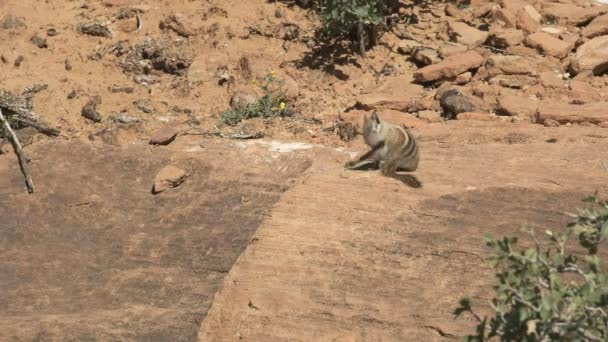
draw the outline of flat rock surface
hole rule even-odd
[[[422,157],[418,177],[424,188],[413,190],[373,172],[343,171],[340,160],[320,154],[299,184],[287,191],[257,231],[251,244],[232,268],[199,331],[199,341],[402,341],[405,335],[411,341],[432,341],[455,340],[456,336],[472,331],[473,321],[466,319],[453,320],[452,311],[461,297],[469,293],[482,308],[489,296],[494,274],[483,259],[487,256],[483,241],[484,232],[522,236],[521,227],[531,227],[540,236],[545,228],[563,228],[568,219],[562,214],[582,205],[581,198],[595,190],[606,191],[608,171],[595,151],[608,147],[608,133],[591,139],[593,130],[553,128],[498,123],[469,121],[465,124],[450,122],[450,134],[441,128],[442,124],[431,124],[414,131],[420,142]],[[546,143],[549,138],[557,138],[557,143]]]
[[[30,170],[36,184],[36,193],[28,195],[16,162],[10,156],[0,156],[0,293],[0,341],[196,341],[199,324],[209,308],[214,294],[239,254],[243,251],[263,217],[289,185],[289,180],[302,172],[309,165],[307,159],[295,153],[289,154],[268,151],[269,147],[259,148],[254,156],[231,144],[220,146],[207,142],[204,150],[196,145],[183,150],[167,150],[139,145],[126,148],[112,148],[72,142],[46,145],[29,152]],[[170,162],[188,171],[191,178],[179,187],[155,196],[150,193],[150,181],[158,170]],[[210,164],[208,157],[226,162]]]

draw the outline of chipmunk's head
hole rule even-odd
[[[383,122],[375,111],[369,116],[365,115],[363,126],[363,135],[365,142],[369,145],[376,145],[381,139],[381,131],[383,127]]]

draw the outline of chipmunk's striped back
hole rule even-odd
[[[401,171],[411,172],[417,169],[419,162],[419,148],[415,138],[411,131],[405,126],[401,127],[381,120],[375,111],[370,117],[365,117],[363,128],[363,134],[365,142],[373,149],[382,146],[372,153],[371,158],[380,164],[383,174],[395,178],[397,178],[415,187],[419,187],[420,184],[415,177],[411,176],[397,175],[396,172]]]

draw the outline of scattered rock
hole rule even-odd
[[[540,20],[535,20],[533,16],[537,13],[540,18],[540,14],[531,6],[527,6],[517,11],[516,18],[516,28],[523,30],[526,34],[530,34],[534,33],[538,31],[540,27]],[[530,8],[534,11],[532,15],[526,8]]]
[[[72,70],[72,65],[69,59],[66,58],[65,62],[64,60],[64,64],[65,70],[69,71]]]
[[[419,47],[423,45],[422,44],[414,40],[409,40],[405,39],[399,41],[398,51],[404,54],[409,55],[414,51],[412,50]]]
[[[543,122],[548,119],[554,120],[562,124],[565,123],[574,123],[589,122],[595,124],[608,121],[608,102],[595,102],[579,105],[574,104],[560,103],[553,101],[543,101],[543,105],[538,108],[539,121]]]
[[[604,15],[597,17],[592,22],[582,29],[581,33],[583,37],[590,39],[595,37],[604,35],[608,35],[608,14],[604,14]]]
[[[104,24],[95,22],[90,22],[88,23],[81,23],[79,26],[78,31],[83,34],[100,37],[104,37],[108,38],[112,37],[112,32],[109,27]]]
[[[101,114],[96,110],[97,105],[101,104],[102,101],[101,96],[97,95],[88,101],[83,107],[81,111],[82,116],[96,123],[101,122],[102,118]]]
[[[520,117],[534,118],[536,115],[537,109],[539,105],[539,101],[530,99],[526,97],[520,95],[516,95],[508,93],[505,93],[497,98],[498,104],[497,108],[497,112],[501,114]]]
[[[440,99],[440,105],[442,109],[444,117],[449,120],[455,118],[458,114],[466,112],[473,112],[476,110],[475,106],[469,99],[456,89],[450,89],[441,94]]]
[[[425,103],[419,99],[424,95],[424,87],[404,81],[394,80],[385,82],[382,86],[365,91],[356,98],[355,108],[365,110],[379,110],[388,109],[405,112],[416,112],[427,108],[418,108]]]
[[[150,138],[149,144],[156,145],[167,145],[173,141],[177,137],[178,132],[175,128],[167,126],[159,129],[154,132]]]
[[[511,46],[515,46],[521,44],[525,38],[523,32],[519,30],[515,29],[496,29],[491,31],[488,40],[488,44],[501,49],[505,49]]]
[[[525,75],[499,75],[491,78],[489,84],[496,84],[505,87],[519,89],[524,89],[524,90],[533,85],[536,84],[536,77]]]
[[[154,179],[153,194],[157,194],[159,193],[178,186],[184,182],[189,175],[183,170],[179,168],[172,166],[165,166],[158,172]]]
[[[572,49],[574,45],[554,37],[548,33],[542,32],[537,32],[527,36],[526,41],[526,45],[536,49],[540,52],[546,55],[555,57],[561,59],[565,58]]]
[[[544,119],[543,121],[543,125],[547,127],[559,127],[560,125],[560,123],[558,121],[550,119]]]
[[[421,110],[423,111],[419,111],[417,117],[420,119],[430,123],[439,122],[443,121],[441,114],[439,111],[431,110]]]
[[[440,45],[440,46],[438,50],[438,53],[441,58],[444,59],[450,56],[460,54],[465,52],[469,49],[467,46],[455,43],[449,42],[445,42]]]
[[[478,112],[464,112],[456,115],[456,119],[458,120],[475,121],[495,121],[500,119],[497,116],[486,113]]]
[[[169,74],[180,75],[184,73],[190,66],[192,61],[188,54],[182,51],[182,47],[178,45],[174,42],[167,39],[154,39],[150,37],[146,37],[141,43],[130,49],[121,63],[124,71],[139,74],[148,74],[153,70],[159,70]]]
[[[138,100],[133,102],[134,107],[138,110],[144,113],[149,114],[154,112],[154,108],[150,102],[151,101],[145,100]]]
[[[234,91],[230,99],[229,105],[230,103],[231,108],[235,109],[249,105],[257,103],[262,96],[260,92],[255,89],[251,88],[245,88]]]
[[[19,67],[23,61],[24,59],[25,58],[21,55],[20,55],[15,59],[14,64],[15,67]]]
[[[48,44],[46,40],[46,39],[41,38],[36,35],[30,39],[31,42],[39,48],[48,48]]]
[[[492,14],[491,18],[493,22],[505,28],[515,28],[517,21],[517,17],[514,12],[504,8],[495,8],[492,10]]]
[[[137,123],[141,121],[136,117],[131,116],[124,113],[120,113],[113,115],[111,118],[115,121],[120,123],[129,125]]]
[[[425,65],[428,65],[435,64],[441,61],[436,50],[431,49],[427,48],[418,48],[420,49],[415,49],[415,51],[412,56],[414,59],[420,62]]]
[[[133,17],[124,18],[124,19],[119,21],[115,26],[119,31],[127,33],[133,32],[137,30],[138,28],[138,22],[137,17],[133,16]]]
[[[414,79],[419,82],[426,82],[433,81],[444,78],[452,78],[469,70],[477,68],[484,63],[484,58],[478,53],[472,50],[466,52],[448,57],[439,63],[427,66],[418,70],[414,74]]]
[[[9,29],[24,28],[26,27],[25,22],[22,18],[17,17],[9,13],[4,16],[0,22],[0,28],[7,30]]]
[[[575,4],[559,3],[549,3],[543,7],[543,18],[548,22],[556,24],[569,25],[579,25],[588,22],[600,14],[601,14],[599,8],[590,7],[586,8],[574,5]]]
[[[77,92],[74,90],[72,90],[69,94],[68,92],[67,99],[71,99],[70,100],[75,98],[77,96]]]
[[[135,89],[133,87],[125,86],[121,86],[115,85],[109,88],[112,93],[126,93],[130,94],[134,92]]]
[[[464,19],[466,15],[459,7],[452,3],[448,3],[445,7],[445,14],[454,18],[459,19]]]
[[[178,14],[174,14],[166,17],[162,19],[158,27],[163,30],[168,29],[172,30],[182,37],[189,37],[195,35],[194,30],[185,23],[182,15]]]
[[[578,48],[574,56],[570,65],[570,71],[575,75],[576,75],[584,71],[590,71],[597,76],[607,71],[608,71],[608,35],[596,37],[590,40],[585,43]]]
[[[33,96],[33,94],[35,94],[41,91],[48,89],[48,84],[36,84],[29,86],[25,87],[23,91],[22,92],[22,96]]]
[[[554,72],[550,71],[547,71],[539,73],[538,78],[539,83],[544,87],[549,88],[563,88],[564,86],[564,82],[561,77],[557,76],[559,75]]]
[[[477,29],[472,27],[465,23],[452,20],[448,21],[448,33],[452,41],[458,43],[469,46],[476,46],[482,44],[487,39],[488,33]]]
[[[461,74],[452,79],[450,79],[451,84],[462,85],[469,83],[471,80],[473,76],[471,72],[467,71],[467,72]]]

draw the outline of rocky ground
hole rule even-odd
[[[36,191],[28,195],[11,145],[0,138],[0,271],[9,276],[0,279],[0,338],[18,340],[239,340],[396,340],[413,335],[419,340],[451,339],[471,328],[471,322],[451,319],[450,313],[460,296],[470,291],[479,299],[489,298],[492,280],[481,238],[484,231],[516,235],[522,223],[537,228],[564,225],[562,212],[580,206],[580,198],[596,190],[607,193],[608,159],[602,154],[608,141],[608,6],[592,0],[544,0],[437,2],[418,7],[405,0],[387,21],[389,28],[364,60],[344,45],[326,46],[314,39],[319,18],[300,1],[149,1],[145,0],[55,1],[0,1],[0,107],[5,115],[25,119],[13,123],[27,155]],[[359,132],[363,115],[376,109],[385,120],[407,125],[420,140],[422,159],[418,175],[424,187],[415,191],[372,172],[344,172],[341,165],[364,147]],[[243,102],[256,101],[263,95],[259,85],[268,73],[283,81],[289,117],[247,120],[233,127],[219,123],[221,113]],[[241,136],[262,140],[233,140]]]

